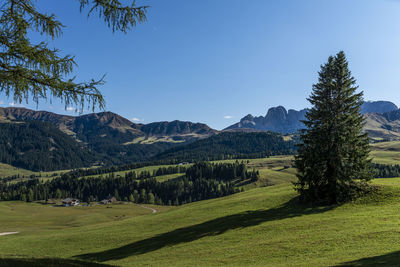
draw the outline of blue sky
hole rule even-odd
[[[204,0],[143,0],[139,2],[152,6],[148,13],[148,21],[127,34],[118,33],[113,34],[96,15],[88,19],[85,13],[80,14],[78,1],[64,0],[39,0],[41,10],[55,13],[66,27],[63,36],[50,44],[61,49],[63,53],[75,55],[79,65],[75,74],[78,80],[98,79],[105,73],[107,83],[101,89],[107,103],[106,109],[133,120],[147,123],[156,121],[187,120],[206,123],[213,128],[222,129],[234,123],[247,114],[265,115],[269,107],[281,105],[295,110],[310,106],[306,99],[311,93],[312,84],[316,82],[320,65],[326,61],[328,56],[344,50],[350,62],[350,68],[367,100],[389,100],[400,106],[400,1],[392,0]],[[68,114],[75,114],[54,99],[52,104],[42,101],[37,109]],[[6,107],[13,101],[2,96],[1,103]],[[36,105],[31,102],[23,105],[36,110]]]

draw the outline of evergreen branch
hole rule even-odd
[[[147,20],[146,13],[149,6],[136,6],[136,1],[134,0],[132,1],[131,5],[124,6],[120,1],[116,0],[79,0],[81,4],[81,11],[87,6],[91,6],[88,14],[88,18],[93,12],[97,11],[100,18],[103,18],[106,23],[107,23],[108,27],[112,28],[113,32],[117,31],[121,31],[125,33],[137,25],[137,23],[142,23]]]
[[[64,56],[59,55],[60,51],[56,49],[49,49],[46,41],[35,44],[31,43],[28,37],[28,32],[33,31],[48,36],[53,39],[61,36],[64,25],[56,19],[55,15],[42,13],[37,10],[32,0],[3,0],[0,6],[0,91],[9,96],[13,96],[13,100],[20,103],[24,100],[28,102],[28,97],[32,97],[34,102],[38,103],[40,99],[47,99],[48,91],[52,97],[60,98],[67,106],[71,104],[79,105],[82,112],[85,102],[93,110],[97,107],[104,109],[105,101],[98,87],[104,84],[104,76],[99,80],[78,83],[74,82],[75,78],[69,79],[68,77],[77,65],[73,56],[68,55]],[[90,8],[88,16],[97,11],[100,16],[113,31],[121,31],[125,33],[137,24],[146,21],[146,14],[148,6],[136,6],[136,1],[132,0],[131,5],[123,5],[119,0],[79,0],[81,12],[86,6]]]

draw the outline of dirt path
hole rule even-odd
[[[152,213],[156,213],[157,211],[157,210],[152,208],[141,205],[139,205],[143,208],[152,210]]]
[[[2,232],[4,233],[0,233],[0,236],[9,235],[13,234],[17,234],[19,232]]]

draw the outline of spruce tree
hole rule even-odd
[[[361,189],[363,184],[372,178],[371,163],[368,158],[370,149],[368,134],[362,132],[364,124],[364,118],[360,112],[363,101],[362,92],[356,93],[357,88],[355,78],[351,75],[344,52],[340,52],[335,56],[329,57],[328,62],[320,68],[318,84],[313,85],[313,92],[308,100],[313,106],[307,113],[304,123],[306,127],[301,134],[301,141],[295,161],[298,172],[297,176],[298,180],[295,184],[295,188],[300,194],[302,200],[317,202],[338,203],[343,202],[351,198]]]

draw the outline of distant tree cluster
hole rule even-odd
[[[281,135],[277,133],[267,132],[242,133],[234,132],[223,132],[223,133],[185,145],[171,148],[163,152],[152,158],[152,160],[173,160],[176,162],[188,161],[193,162],[230,159],[251,158],[261,158],[276,155],[288,155],[296,153],[295,140],[285,141]]]
[[[400,177],[400,165],[396,164],[397,165],[376,164],[374,163],[373,162],[372,167],[374,170],[374,177],[377,178],[387,178]]]
[[[115,172],[131,170],[148,166],[158,165],[157,164],[156,162],[138,162],[140,163],[135,163],[117,166],[105,167],[98,168],[82,169],[78,169],[68,172],[68,176],[72,176],[77,178],[80,177],[98,175],[111,173]]]
[[[126,173],[125,176],[126,177],[137,179],[147,179],[153,177],[161,176],[164,175],[180,173],[185,173],[186,171],[186,167],[182,166],[170,166],[168,167],[161,167],[151,172],[149,171],[141,171],[139,172],[135,171],[131,171]]]
[[[155,178],[139,179],[130,172],[123,176],[117,176],[116,178],[114,173],[108,174],[106,177],[100,176],[93,178],[79,179],[73,175],[65,174],[61,178],[56,178],[50,181],[42,182],[37,179],[15,183],[4,183],[0,182],[0,200],[18,200],[27,201],[46,200],[50,198],[56,198],[73,197],[78,198],[86,202],[98,201],[113,194],[118,200],[131,201],[138,203],[142,203],[170,205],[178,205],[206,199],[221,197],[241,191],[236,185],[243,180],[250,179],[253,181],[257,180],[259,174],[256,171],[248,172],[245,167],[244,163],[237,163],[232,164],[208,164],[199,163],[189,168],[184,176],[163,182],[158,182]],[[181,167],[175,168],[161,168],[155,171],[154,174],[166,173],[174,171],[182,171]]]
[[[142,163],[134,163],[126,165],[109,167],[109,168],[80,169],[71,171],[65,174],[65,176],[67,175],[70,177],[76,178],[88,176],[103,175],[107,174],[114,175],[115,172],[126,171],[131,170],[123,175],[127,177],[137,179],[144,179],[157,176],[171,174],[182,173],[186,173],[186,167],[182,165],[171,166],[165,167],[163,166],[156,169],[151,172],[149,171],[135,171],[135,169],[142,168],[148,166],[152,166],[157,165],[157,163],[147,162]]]

